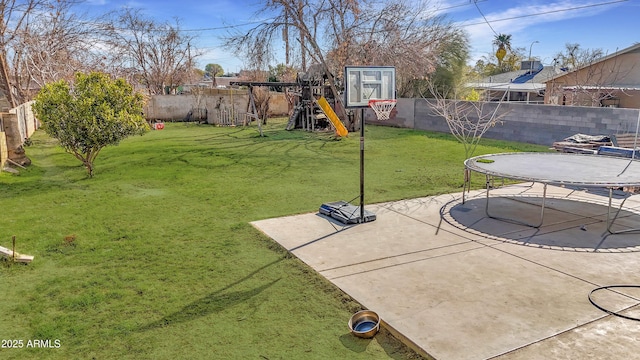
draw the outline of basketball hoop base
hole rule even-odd
[[[361,219],[360,214],[360,207],[351,204],[345,201],[338,201],[336,202],[325,203],[320,206],[319,213],[323,215],[328,216],[345,224],[356,224],[370,222],[376,220],[376,215],[370,211],[364,210],[364,218]]]

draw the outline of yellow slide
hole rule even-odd
[[[348,131],[343,124],[324,97],[322,97],[316,101],[324,113],[334,126],[338,136],[344,137],[348,135]]]

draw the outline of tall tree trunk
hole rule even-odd
[[[8,68],[4,51],[0,52],[0,89],[6,98],[11,108],[13,108],[17,106],[15,99],[11,90],[9,78],[8,73]]]
[[[2,112],[2,119],[6,135],[8,155],[8,159],[12,162],[23,166],[31,165],[31,160],[26,155],[23,146],[24,140],[21,136],[18,124],[18,117],[14,114],[6,113]]]

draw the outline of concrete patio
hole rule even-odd
[[[595,307],[588,298],[591,291],[601,286],[623,284],[640,285],[640,235],[636,233],[609,235],[606,229],[608,194],[605,190],[588,191],[549,186],[543,224],[539,229],[489,218],[485,211],[485,191],[472,191],[463,205],[460,193],[370,205],[365,208],[378,216],[376,221],[358,225],[346,226],[317,213],[257,221],[251,223],[366,307],[378,313],[385,327],[422,354],[437,359],[631,359],[640,355],[640,323],[609,314]],[[513,185],[491,190],[491,214],[535,223],[539,219],[542,185],[528,183]],[[633,317],[640,317],[640,288],[615,288],[594,292],[591,299],[606,309]],[[627,198],[624,209],[613,226],[615,230],[640,226],[640,194]],[[614,205],[622,200],[614,196]]]

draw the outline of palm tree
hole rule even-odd
[[[511,51],[511,34],[499,34],[495,36],[493,41],[493,45],[498,46],[498,48],[496,52],[496,56],[498,60],[498,65],[500,66],[504,57],[506,56],[507,50]]]

